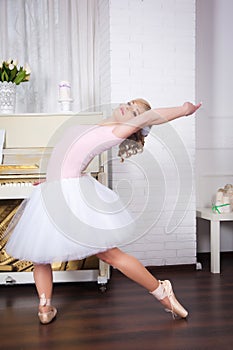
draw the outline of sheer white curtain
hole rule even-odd
[[[60,81],[65,80],[71,82],[71,93],[74,100],[72,110],[76,112],[85,110],[91,106],[99,104],[98,49],[98,12],[97,0],[0,0],[0,31],[1,35],[0,46],[0,59],[16,58],[21,65],[28,62],[32,70],[30,82],[20,84],[17,88],[17,100],[16,111],[21,113],[34,112],[56,112],[60,110],[58,99],[58,86]]]

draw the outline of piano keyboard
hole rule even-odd
[[[36,163],[30,164],[25,164],[25,160],[18,164],[0,164],[0,199],[22,199],[27,198],[31,194],[34,183],[40,180],[45,178],[45,174],[40,172],[40,168]],[[14,156],[15,160],[14,161],[22,159],[22,157],[18,155],[19,156]],[[7,158],[6,154],[3,159]],[[8,156],[9,159],[9,153]]]
[[[29,197],[30,194],[33,188],[33,184],[39,180],[37,179],[38,180],[24,181],[8,181],[0,180],[0,199],[23,199]]]

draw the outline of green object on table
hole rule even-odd
[[[219,208],[226,206],[227,206],[231,205],[228,203],[226,204],[218,205],[214,205],[212,206],[212,210],[215,214],[216,212],[220,214],[221,214],[221,211],[220,213]]]

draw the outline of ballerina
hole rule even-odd
[[[53,285],[53,280],[51,264],[56,261],[78,260],[93,255],[118,269],[126,276],[142,286],[152,295],[175,317],[187,318],[188,312],[177,300],[169,280],[159,281],[134,257],[123,252],[120,247],[135,239],[133,219],[120,201],[116,193],[100,183],[92,177],[84,172],[90,161],[97,155],[119,144],[119,156],[123,159],[142,151],[145,139],[149,132],[151,126],[165,123],[180,117],[192,115],[200,108],[201,104],[194,104],[187,102],[180,106],[175,107],[151,109],[149,103],[143,99],[135,99],[114,109],[111,117],[103,121],[100,125],[90,126],[74,126],[66,131],[61,139],[53,150],[47,169],[46,181],[35,186],[30,198],[24,201],[21,207],[7,230],[9,237],[6,249],[8,254],[18,259],[33,261],[34,265],[34,278],[39,298],[39,309],[38,316],[41,324],[48,324],[56,317],[57,309],[51,304]]]

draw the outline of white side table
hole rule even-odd
[[[211,272],[214,273],[220,273],[220,222],[223,221],[233,221],[233,212],[229,213],[221,213],[223,214],[214,213],[211,208],[198,208],[196,212],[196,216],[199,218],[205,219],[210,221],[210,239],[211,261]]]

